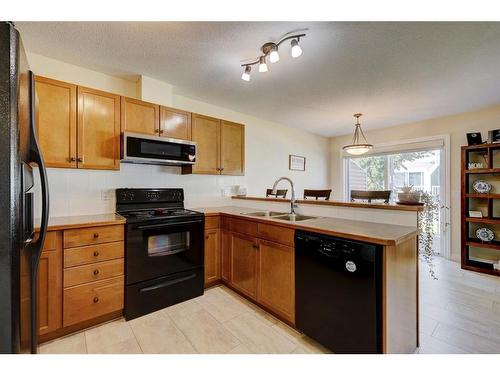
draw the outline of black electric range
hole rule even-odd
[[[125,318],[129,320],[186,300],[202,295],[204,284],[204,214],[185,209],[183,189],[116,189],[116,212],[126,218],[125,253]]]

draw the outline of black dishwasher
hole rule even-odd
[[[382,246],[297,230],[295,235],[296,309],[296,326],[300,330],[335,353],[382,353]]]

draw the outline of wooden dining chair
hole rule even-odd
[[[373,200],[384,200],[384,203],[389,203],[391,192],[390,190],[375,191],[375,190],[368,191],[362,190],[351,190],[351,201],[353,201],[357,199],[363,200],[367,200],[369,204]]]
[[[277,189],[275,194],[274,195],[272,189],[267,189],[266,192],[266,197],[285,198],[286,198],[287,192],[289,190],[285,189]]]
[[[307,197],[311,197],[316,199],[317,200],[320,198],[324,198],[324,199],[329,201],[332,190],[330,189],[324,190],[320,190],[304,189],[304,199],[307,199]]]

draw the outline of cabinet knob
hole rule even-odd
[[[254,244],[253,247],[254,249],[258,250],[259,249],[259,245],[258,244]]]
[[[75,162],[77,159],[74,157],[70,157],[69,160],[71,162]]]
[[[94,251],[93,256],[94,254],[94,258],[95,257],[99,256],[99,252],[98,251]]]
[[[163,128],[162,130],[161,128],[159,131],[159,134],[163,134],[164,132]]]
[[[93,238],[97,239],[99,236],[99,234],[98,233],[94,233],[93,236]]]
[[[78,162],[83,162],[83,158],[79,157],[77,159]]]
[[[207,235],[206,234],[205,239],[209,239],[209,235]]]
[[[97,296],[93,298],[93,302],[95,303],[98,303],[99,302],[99,298]]]
[[[95,275],[98,275],[99,274],[99,270],[97,269],[93,271],[94,276]]]

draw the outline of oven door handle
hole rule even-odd
[[[169,223],[157,224],[147,225],[137,226],[137,229],[143,230],[144,229],[154,229],[159,228],[176,226],[186,224],[193,224],[202,223],[202,221],[200,220],[193,220],[191,221],[186,221]]]
[[[140,290],[141,294],[143,292],[147,292],[151,291],[165,287],[172,285],[188,280],[192,279],[196,277],[196,274],[190,274],[190,275],[173,280],[166,281],[162,283],[154,285],[149,287],[141,288]]]

